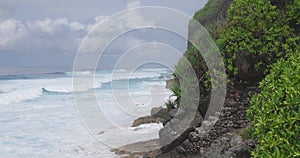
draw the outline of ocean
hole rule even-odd
[[[137,127],[130,127],[134,119],[141,116],[150,115],[151,108],[162,106],[172,93],[165,88],[165,81],[170,73],[169,69],[160,68],[147,69],[139,69],[132,73],[125,70],[120,70],[114,71],[114,77],[111,70],[105,70],[97,71],[94,75],[90,71],[72,72],[63,72],[27,75],[0,75],[0,157],[44,158],[45,157],[92,157],[111,158],[115,156],[110,149],[131,143],[158,138],[158,132],[162,125],[160,124],[148,124]],[[94,86],[76,91],[76,94],[83,95],[86,100],[82,103],[89,105],[93,95],[97,96],[97,102],[103,111],[96,115],[104,116],[108,119],[96,123],[100,127],[96,138],[97,133],[92,133],[87,126],[77,110],[72,81],[74,75],[79,76],[95,76]],[[119,95],[126,94],[131,97],[129,102],[125,99],[116,101],[112,91],[117,91]],[[131,78],[125,77],[128,73],[130,73]],[[94,115],[86,115],[92,119]],[[128,88],[123,87],[127,82]],[[113,123],[108,124],[107,120],[111,121]],[[131,132],[123,132],[123,130]]]

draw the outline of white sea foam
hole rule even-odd
[[[12,92],[8,93],[4,93],[0,94],[0,105],[7,105],[13,103],[17,103],[25,100],[37,98],[42,94],[42,90],[40,89],[25,89],[23,90],[16,90]]]
[[[145,72],[141,72],[125,73],[120,73],[116,72],[112,74],[111,74],[110,78],[113,80],[121,80],[136,79],[143,79],[152,78],[156,78],[162,76],[158,73],[153,73]]]
[[[146,68],[141,70],[144,71],[157,72],[162,73],[163,72],[167,72],[171,71],[167,68]]]
[[[5,81],[0,84],[0,92],[1,90],[0,99],[0,105],[4,105],[21,102],[25,100],[33,99],[37,98],[42,95],[42,92],[66,93],[70,93],[74,92],[72,81],[73,81],[71,77],[67,78],[45,79],[35,79],[17,80],[13,80]],[[141,79],[153,78],[161,76],[157,73],[141,72],[128,73],[121,71],[113,74],[107,73],[103,75],[101,73],[95,76],[95,81],[93,85],[89,84],[83,80],[80,84],[76,86],[76,92],[83,92],[88,90],[93,89],[101,88],[102,84],[111,82],[113,80]],[[88,71],[84,71],[82,72],[71,72],[76,73],[83,75],[91,73]]]
[[[0,108],[0,124],[3,128],[0,133],[0,156],[11,154],[17,157],[101,157],[106,158],[115,157],[108,147],[102,144],[88,133],[77,115],[73,100],[71,95],[74,90],[72,86],[72,80],[71,76],[63,78],[48,78],[13,80],[0,80],[0,105],[7,105],[4,107]],[[140,116],[150,113],[150,107],[145,104],[149,102],[149,92],[153,91],[153,105],[158,106],[162,105],[165,100],[159,100],[157,96],[162,96],[163,91],[156,92],[156,86],[164,88],[164,81],[157,80],[160,74],[155,72],[145,71],[130,73],[126,71],[118,71],[112,76],[110,72],[102,73],[97,72],[95,78],[95,83],[85,85],[84,78],[81,87],[77,89],[84,95],[88,96],[93,93],[90,89],[96,88],[103,110],[100,115],[108,114],[108,119],[118,124],[129,125],[121,130],[119,128],[109,129],[107,128],[103,129],[104,133],[100,135],[102,140],[109,142],[117,146],[146,140],[154,138],[158,138],[158,132],[162,125],[160,124],[147,124],[136,127],[130,127],[133,117],[129,117],[121,110],[116,110],[117,107],[111,94],[111,89],[103,84],[116,80],[137,79],[133,83],[133,87],[130,92],[137,103],[145,105],[147,107],[139,107],[134,104],[124,104],[124,109],[130,112],[135,111]],[[96,124],[104,128],[105,122],[98,121]],[[90,103],[87,97],[86,104]],[[121,91],[120,95],[126,92]],[[31,103],[26,100],[33,100]],[[85,77],[85,74],[79,77]],[[53,94],[47,92],[54,92]]]

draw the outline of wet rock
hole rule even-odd
[[[154,117],[148,116],[144,116],[146,117],[141,117],[135,120],[134,121],[132,125],[132,127],[136,127],[142,124],[154,123],[158,123],[160,121],[157,119],[152,118]]]

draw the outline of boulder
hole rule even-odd
[[[215,158],[248,158],[252,157],[250,155],[252,149],[245,143],[244,144],[242,137],[240,136],[241,135],[228,133],[223,136],[219,138],[214,142],[211,145],[207,150],[203,157],[208,158],[214,157]]]
[[[171,109],[169,112],[169,116],[172,118],[174,118],[177,113],[178,109]]]
[[[158,119],[154,119],[154,118],[150,116],[147,116],[138,118],[136,120],[135,119],[132,125],[132,127],[136,127],[142,124],[154,123],[158,123],[160,121]]]
[[[159,118],[166,120],[170,120],[170,116],[168,110],[165,108],[159,107],[155,107],[151,109],[151,115],[154,119]]]
[[[191,115],[186,115],[180,114],[182,115],[178,115],[177,114],[178,118],[176,117],[169,121],[159,132],[159,138],[162,152],[165,153],[170,151],[174,149],[178,146],[182,144],[188,137],[191,131],[202,122],[203,118],[199,112],[195,113],[197,114]]]

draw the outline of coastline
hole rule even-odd
[[[153,140],[144,141],[126,145],[121,147],[110,150],[113,152],[117,155],[118,158],[130,158],[149,157],[155,157],[161,152],[160,149],[159,140],[157,139],[151,139]]]
[[[159,147],[159,141],[158,139],[135,143],[126,145],[116,149],[111,150],[118,156],[124,158],[135,158],[139,157],[144,158],[164,157],[168,158],[172,158],[205,157],[211,157],[220,156],[223,154],[236,155],[243,155],[243,157],[250,157],[250,152],[254,149],[256,145],[253,140],[243,138],[244,132],[243,134],[244,129],[248,127],[249,123],[246,117],[246,112],[249,107],[249,103],[250,99],[252,93],[258,91],[257,87],[248,87],[243,90],[239,90],[232,88],[228,88],[228,95],[227,93],[225,104],[219,119],[214,126],[213,129],[206,134],[201,138],[197,130],[202,126],[196,127],[191,131],[183,143],[172,146],[172,150],[168,152],[162,154],[162,152],[159,148],[153,151],[146,150],[150,147],[156,146]],[[145,151],[143,152],[137,152],[139,151]]]

